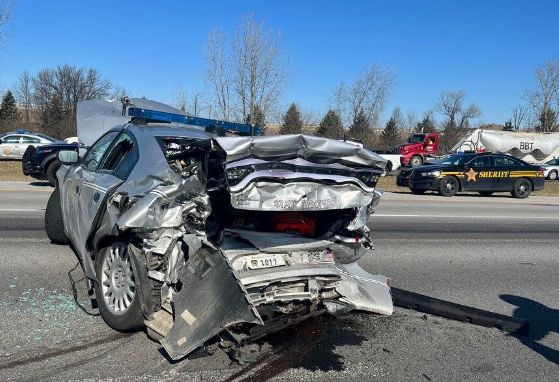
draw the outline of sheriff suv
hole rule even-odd
[[[440,195],[450,197],[461,191],[473,191],[485,196],[489,196],[496,192],[510,192],[515,198],[527,198],[532,191],[542,190],[544,186],[544,176],[543,171],[539,166],[535,166],[508,155],[488,153],[458,153],[448,157],[434,165],[416,167],[409,176],[408,186],[413,193],[422,194],[430,190],[437,191]]]

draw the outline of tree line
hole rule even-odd
[[[284,112],[277,107],[294,77],[292,56],[283,43],[281,32],[267,26],[264,21],[256,19],[248,13],[231,33],[219,28],[212,28],[201,48],[205,66],[201,75],[205,90],[188,93],[180,84],[173,93],[174,105],[192,115],[258,124],[265,128],[267,121],[280,122],[279,134],[304,133],[339,139],[347,138],[361,141],[364,145],[379,149],[387,149],[407,139],[413,132],[441,132],[440,149],[449,150],[482,113],[477,104],[467,102],[467,93],[463,90],[443,91],[433,108],[424,112],[420,119],[413,110],[404,114],[400,107],[395,107],[386,123],[381,126],[381,120],[394,92],[397,77],[395,69],[377,62],[366,65],[361,73],[355,77],[334,85],[330,93],[327,112],[322,116],[293,103]],[[34,74],[24,70],[11,90],[4,92],[0,109],[0,131],[23,127],[60,138],[75,135],[76,102],[97,98],[116,98],[126,95],[126,90],[113,84],[94,68],[82,68],[64,64],[53,68],[46,68]],[[503,121],[505,130],[529,129],[542,132],[559,131],[559,59],[553,59],[536,67],[534,88],[523,91],[520,104],[512,109],[510,119]],[[8,19],[0,17],[0,38],[2,21]]]

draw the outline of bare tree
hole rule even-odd
[[[128,91],[125,87],[118,85],[114,85],[113,89],[112,89],[109,97],[112,99],[121,99],[127,97],[131,96],[130,95]]]
[[[540,124],[537,129],[544,132],[553,131],[558,128],[556,119],[559,109],[559,58],[554,58],[541,64],[536,68],[535,73],[536,86],[532,89],[524,91],[524,98],[527,100],[531,107],[534,121],[540,119]]]
[[[523,121],[525,121],[527,112],[528,111],[526,106],[521,104],[512,109],[512,120],[511,118],[512,128],[516,131],[517,131],[521,129],[523,125]]]
[[[203,45],[203,51],[207,66],[206,70],[203,75],[203,78],[212,89],[214,99],[214,103],[222,119],[228,121],[230,118],[230,112],[231,92],[233,85],[232,66],[231,57],[227,50],[227,45],[228,39],[226,33],[220,29],[214,28],[208,35],[207,43]]]
[[[450,150],[459,138],[464,134],[470,123],[471,119],[477,118],[482,115],[481,111],[477,105],[473,103],[466,107],[463,105],[468,94],[463,90],[457,91],[445,91],[441,93],[439,101],[436,107],[437,112],[448,118],[444,123],[443,135],[441,139],[440,149],[445,153]]]
[[[77,103],[84,100],[107,97],[111,88],[111,82],[102,78],[100,73],[95,69],[78,68],[65,64],[52,69],[42,69],[32,80],[34,91],[33,101],[40,108],[43,127],[50,130],[53,135],[62,138],[75,134],[75,116]]]
[[[482,115],[481,111],[477,105],[472,103],[468,107],[464,108],[464,102],[467,94],[464,90],[457,91],[445,91],[441,93],[439,101],[436,107],[437,112],[449,118],[447,123],[451,128],[462,129],[468,127],[469,121],[471,119],[480,117]]]
[[[257,106],[265,116],[276,106],[281,95],[287,84],[290,70],[290,63],[282,47],[280,40],[281,34],[265,27],[264,21],[256,22],[251,14],[245,16],[234,37],[232,53],[233,59],[234,90],[238,98],[240,112],[243,118],[255,115]],[[248,122],[253,124],[252,120]]]
[[[335,107],[342,113],[344,121],[347,123],[354,120],[360,111],[363,110],[371,126],[378,126],[379,119],[394,88],[396,76],[393,68],[385,67],[378,63],[373,63],[365,68],[359,77],[349,84],[341,83],[334,90],[332,97],[335,102]]]
[[[14,87],[14,92],[17,102],[23,107],[23,111],[24,121],[27,125],[30,121],[30,112],[32,107],[33,99],[33,86],[32,82],[33,78],[30,72],[24,69],[24,72],[18,77],[18,81]]]
[[[181,83],[178,83],[175,87],[173,93],[173,99],[175,107],[182,111],[186,111],[187,105],[187,94]]]

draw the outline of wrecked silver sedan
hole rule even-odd
[[[102,317],[109,326],[120,331],[132,331],[147,327],[148,334],[160,341],[172,359],[182,358],[197,349],[234,348],[287,326],[324,313],[338,315],[356,309],[390,316],[393,310],[389,278],[368,274],[356,262],[374,249],[366,223],[381,197],[374,188],[386,162],[374,153],[345,142],[301,135],[253,137],[219,137],[194,127],[130,123],[110,130],[97,141],[80,160],[76,152],[64,151],[58,155],[63,165],[57,174],[58,185],[48,202],[45,225],[48,236],[54,243],[71,243],[79,258]]]

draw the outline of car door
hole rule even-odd
[[[87,239],[94,228],[93,226],[97,215],[106,204],[108,196],[110,196],[112,190],[123,182],[128,176],[138,159],[138,151],[134,140],[131,134],[126,131],[122,131],[111,143],[95,170],[90,174],[93,178],[84,180],[79,200],[80,228],[80,241],[82,248],[85,254],[85,246]]]
[[[465,169],[463,181],[463,191],[490,191],[492,186],[491,178],[488,176],[492,166],[491,156],[486,155],[479,156],[476,156],[465,165]]]
[[[21,141],[21,135],[9,135],[2,138],[2,143],[0,146],[0,157],[5,158],[17,158],[19,150],[19,146]]]
[[[96,190],[95,182],[96,172],[100,165],[103,158],[113,141],[117,136],[119,132],[114,130],[108,132],[96,141],[85,155],[80,164],[72,167],[71,172],[67,177],[64,186],[64,195],[62,195],[66,202],[63,210],[65,214],[65,219],[67,230],[75,247],[82,257],[85,253],[85,232],[89,232],[90,224],[87,217],[82,214],[83,205],[82,198],[91,201]]]
[[[523,167],[521,163],[516,161],[515,159],[508,156],[502,155],[494,155],[494,163],[495,163],[493,176],[492,180],[493,184],[493,191],[512,191],[515,182],[517,178],[512,176],[511,172],[517,171],[518,170],[522,171]]]

